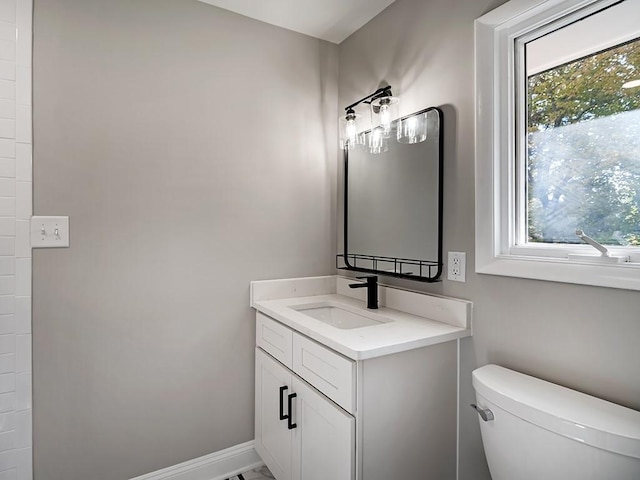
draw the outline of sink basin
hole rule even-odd
[[[372,318],[376,314],[368,315],[364,315],[353,310],[331,302],[323,302],[319,303],[293,306],[291,308],[303,314],[339,329],[352,329],[366,327],[386,323],[390,321],[382,318]]]

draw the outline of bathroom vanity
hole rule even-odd
[[[341,277],[329,276],[297,279],[251,282],[251,306],[256,309],[256,383],[255,442],[256,450],[278,480],[386,480],[394,478],[454,479],[456,470],[458,339],[471,335],[471,302],[417,293],[384,286],[379,287],[380,309],[367,310],[362,289],[353,290],[347,286],[356,280]]]

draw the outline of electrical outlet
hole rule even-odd
[[[447,274],[448,280],[462,282],[466,282],[466,253],[462,252],[448,252],[448,276]]]

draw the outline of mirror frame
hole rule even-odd
[[[417,115],[430,112],[436,113],[439,125],[438,140],[438,222],[438,233],[437,260],[424,260],[357,254],[350,254],[348,248],[348,218],[349,194],[348,181],[349,161],[348,148],[344,148],[344,183],[343,187],[344,195],[343,204],[344,220],[343,241],[344,253],[336,256],[336,268],[353,271],[409,279],[424,282],[439,282],[443,269],[443,185],[444,181],[443,170],[444,163],[443,158],[444,137],[443,132],[443,111],[437,107],[430,107],[399,118],[395,122]],[[377,262],[383,262],[387,265],[393,264],[393,271],[376,269]],[[358,266],[356,260],[366,260],[373,268]],[[409,267],[418,269],[418,274],[402,271]]]

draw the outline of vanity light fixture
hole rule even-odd
[[[365,135],[363,126],[361,124],[362,117],[355,112],[354,108],[363,103],[371,105],[372,127],[369,137],[369,148],[372,153],[381,153],[388,150],[387,140],[390,136],[392,128],[392,120],[396,117],[393,113],[392,106],[397,105],[398,99],[392,96],[391,86],[385,86],[366,96],[350,105],[345,108],[345,115],[340,118],[340,142],[341,148],[348,149],[365,144]]]

